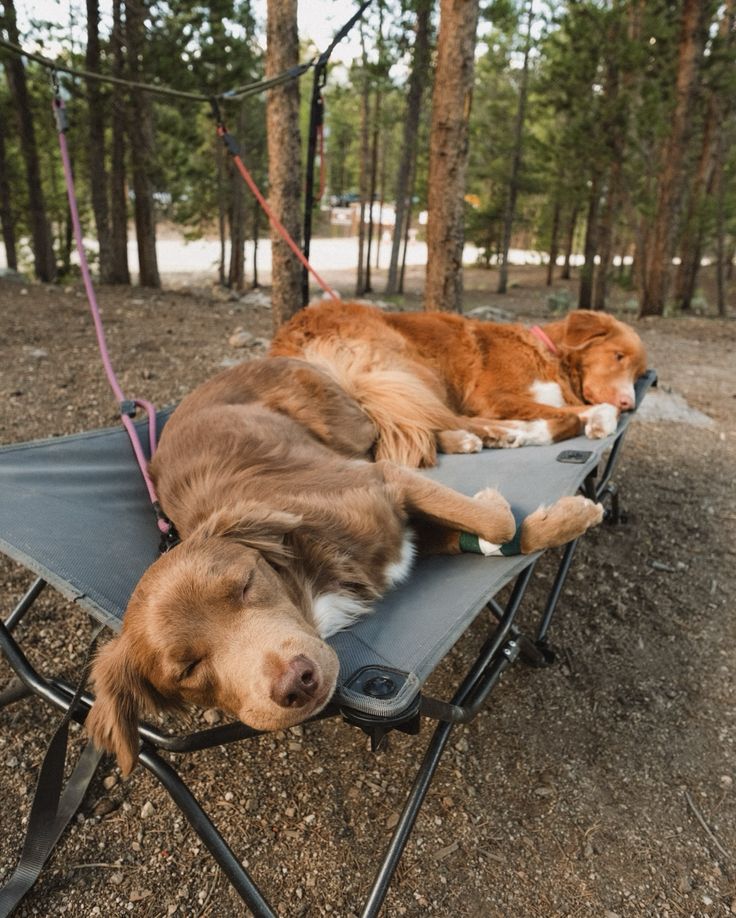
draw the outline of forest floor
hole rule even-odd
[[[711,916],[736,914],[736,497],[736,322],[707,316],[635,321],[659,374],[660,390],[630,429],[618,476],[627,523],[595,530],[582,541],[551,635],[560,662],[544,671],[512,667],[480,717],[454,733],[387,900],[385,914],[526,918],[564,916]],[[350,916],[358,911],[430,732],[426,723],[419,738],[392,734],[388,751],[373,756],[361,734],[333,720],[186,757],[178,767],[282,916]],[[170,799],[141,768],[125,781],[106,759],[82,809],[19,915],[236,916],[245,910]],[[81,286],[53,287],[0,280],[0,442],[46,437],[117,422],[100,364]],[[234,297],[205,286],[186,290],[103,289],[100,293],[112,356],[125,390],[165,405],[232,361],[263,352],[271,328],[266,296]],[[34,699],[0,710],[0,883],[15,866],[39,762],[59,716]],[[48,589],[17,633],[38,664],[73,677],[78,671],[92,630],[85,614]],[[507,297],[488,294],[496,274],[472,269],[466,276],[467,308],[491,304],[524,321],[540,321],[549,311],[540,269],[513,270]],[[431,679],[430,694],[446,698],[470,663],[486,628],[481,615]],[[0,578],[6,610],[21,595],[31,579],[25,570],[2,559]],[[543,561],[525,607],[539,611],[556,567],[553,553]],[[227,341],[239,326],[256,336],[249,347],[234,349]],[[353,278],[333,273],[327,278],[348,293]],[[11,676],[8,665],[0,660],[0,686]],[[623,307],[631,294],[616,290],[616,302]],[[556,284],[556,300],[564,302],[566,285]],[[189,722],[205,725],[199,712]]]

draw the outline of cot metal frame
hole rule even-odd
[[[549,665],[555,656],[546,638],[572,563],[578,540],[574,540],[565,547],[534,636],[521,632],[515,621],[539,558],[533,558],[517,576],[504,607],[492,598],[486,607],[491,613],[491,627],[475,661],[449,701],[438,700],[419,693],[399,716],[379,718],[332,704],[313,720],[341,717],[345,723],[358,727],[370,736],[374,750],[392,730],[419,734],[422,717],[438,721],[360,914],[365,918],[379,915],[391,882],[454,727],[471,721],[478,715],[504,671],[518,659],[537,667]],[[138,726],[142,745],[139,761],[165,788],[246,905],[259,918],[275,918],[276,914],[249,872],[240,861],[164,753],[180,754],[228,744],[257,736],[261,732],[236,722],[192,733],[169,735],[144,722]],[[0,709],[33,695],[67,714],[76,689],[63,679],[43,675],[33,666],[14,637],[14,631],[33,606],[47,582],[38,577],[0,625],[0,649],[16,675],[0,693]],[[628,426],[617,436],[599,477],[600,466],[589,473],[580,490],[587,496],[606,503],[606,518],[612,525],[622,521],[618,490],[612,480]],[[83,691],[70,716],[82,724],[95,698]]]

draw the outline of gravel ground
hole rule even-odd
[[[517,666],[507,673],[484,714],[454,734],[387,900],[385,915],[498,916],[708,916],[736,914],[736,691],[734,659],[736,402],[735,323],[723,320],[692,318],[639,322],[664,392],[671,390],[714,421],[710,427],[654,419],[632,425],[618,475],[628,523],[593,531],[582,543],[551,634],[559,664],[539,671]],[[428,724],[417,739],[393,733],[388,751],[373,755],[361,733],[332,720],[177,760],[177,766],[282,916],[351,915],[357,913],[429,734]],[[125,781],[106,759],[82,809],[19,915],[236,916],[246,912],[167,795],[139,768]],[[0,282],[3,333],[0,339],[0,443],[114,424],[115,411],[100,369],[82,290]],[[101,292],[112,355],[125,390],[165,404],[189,390],[228,362],[262,352],[271,329],[268,307],[208,290],[154,292],[110,288]],[[16,862],[39,762],[58,715],[34,699],[0,710],[0,883]],[[85,615],[48,589],[18,633],[35,663],[74,678],[92,631]],[[510,295],[502,300],[483,292],[483,272],[468,272],[468,306],[491,302],[526,319],[544,315],[545,293],[530,270],[518,273]],[[470,664],[488,623],[479,618],[430,680],[430,693],[446,697]],[[31,579],[23,569],[2,559],[0,577],[7,610]],[[543,603],[556,566],[551,552],[524,604],[529,620]],[[238,350],[227,342],[239,326],[255,336]],[[9,666],[0,660],[0,686],[10,678]],[[196,711],[188,724],[203,727],[204,717]]]

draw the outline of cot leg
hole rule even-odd
[[[9,632],[12,632],[46,586],[46,582],[41,578],[37,578],[32,584],[26,593],[4,621],[5,626]]]
[[[1,709],[15,702],[30,696],[33,694],[32,690],[19,679],[15,678],[10,681],[0,693],[0,709]]]
[[[276,918],[276,914],[263,896],[248,872],[239,861],[191,792],[174,769],[149,746],[144,745],[139,755],[139,760],[158,780],[165,788],[223,871],[232,885],[256,918]]]
[[[392,837],[389,846],[361,915],[361,918],[375,918],[378,914],[386,896],[394,873],[408,841],[418,814],[431,783],[454,725],[446,722],[441,722],[436,729],[425,754],[423,761]]]
[[[565,582],[569,572],[578,542],[577,538],[566,545],[554,582],[549,594],[543,615],[536,636],[536,645],[545,644],[547,632],[558,603]]]

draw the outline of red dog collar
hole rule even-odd
[[[559,352],[556,346],[549,336],[546,334],[540,326],[534,325],[529,329],[531,333],[535,335],[547,348],[554,356],[559,356]]]

